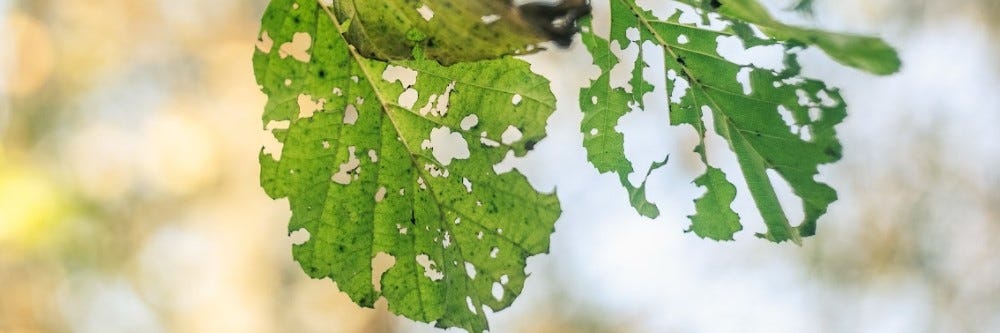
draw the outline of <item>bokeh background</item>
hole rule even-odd
[[[813,50],[804,52],[805,73],[842,88],[852,114],[839,130],[846,149],[843,162],[822,168],[824,179],[839,190],[841,198],[821,221],[820,233],[802,246],[769,244],[751,236],[763,228],[746,198],[737,202],[747,229],[731,243],[712,243],[683,232],[699,191],[690,182],[698,167],[687,154],[693,144],[689,130],[665,127],[667,112],[658,107],[623,118],[627,151],[640,170],[670,151],[673,162],[650,177],[651,196],[664,213],[656,220],[642,219],[629,208],[614,176],[600,175],[586,163],[577,127],[581,118],[573,96],[594,71],[580,47],[529,57],[536,71],[548,75],[561,102],[549,125],[550,137],[516,165],[541,190],[557,189],[565,211],[553,236],[551,254],[529,259],[530,278],[522,296],[508,310],[489,316],[495,332],[1000,332],[1000,93],[1000,2],[993,0],[812,0],[812,13],[791,10],[796,0],[764,1],[785,20],[807,25],[881,36],[898,47],[906,67],[897,76],[877,77],[839,66]],[[90,0],[84,1],[0,0],[0,332],[435,332],[429,325],[409,322],[379,309],[359,309],[328,280],[309,280],[292,260],[285,225],[290,214],[285,201],[271,201],[258,187],[257,153],[268,138],[259,119],[265,100],[255,84],[250,62],[265,0]]]

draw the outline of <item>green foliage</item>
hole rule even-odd
[[[272,198],[287,198],[293,214],[288,231],[308,230],[309,240],[293,248],[294,257],[312,278],[330,278],[357,303],[370,308],[380,295],[388,299],[389,310],[415,320],[437,323],[438,327],[461,327],[474,332],[488,329],[483,306],[498,310],[508,307],[524,287],[526,257],[548,251],[549,237],[561,209],[554,194],[537,193],[517,171],[497,174],[493,167],[509,154],[524,155],[544,134],[545,121],[554,110],[554,101],[545,79],[530,72],[526,62],[508,58],[443,66],[428,60],[383,62],[365,58],[351,48],[341,33],[343,26],[314,0],[273,0],[263,17],[263,30],[273,41],[272,47],[261,47],[253,58],[257,80],[268,97],[263,122],[283,145],[280,154],[261,152],[261,185]],[[384,252],[396,261],[382,276],[373,276],[373,258]],[[393,80],[388,70],[416,75]],[[404,94],[417,93],[416,102],[405,102]],[[381,280],[381,291],[372,282]]]
[[[353,21],[344,36],[366,57],[387,60],[412,59],[412,50],[417,46],[430,58],[445,64],[452,64],[457,62],[497,58],[504,55],[527,53],[538,49],[531,46],[544,40],[536,29],[509,10],[509,6],[505,0],[424,0],[420,1],[333,1],[332,10],[341,21]]]
[[[261,151],[261,184],[271,198],[287,198],[292,212],[288,232],[307,231],[309,239],[293,247],[294,258],[312,278],[330,278],[359,305],[371,308],[379,297],[386,298],[390,311],[415,320],[477,332],[488,329],[483,306],[498,311],[509,306],[524,287],[526,258],[546,251],[561,207],[555,195],[537,192],[517,170],[499,174],[494,167],[509,156],[524,156],[545,134],[545,123],[556,105],[547,80],[531,72],[527,63],[508,56],[532,51],[543,35],[504,0],[469,1],[451,0],[406,1],[272,0],[262,19],[262,33],[253,61],[257,80],[268,99],[262,122],[281,145],[280,151]],[[696,210],[689,230],[704,238],[729,241],[742,227],[739,216],[730,208],[738,189],[712,161],[705,138],[714,132],[729,144],[768,230],[761,237],[778,242],[814,235],[817,220],[837,197],[834,189],[815,180],[818,166],[840,159],[841,148],[833,128],[846,117],[846,106],[837,91],[816,80],[800,77],[794,50],[809,45],[821,48],[838,62],[877,74],[893,73],[900,67],[896,53],[881,40],[789,26],[775,20],[755,0],[677,0],[699,10],[705,24],[712,12],[725,27],[713,30],[695,22],[681,22],[681,12],[663,20],[630,0],[611,0],[611,28],[608,40],[587,29],[581,38],[602,74],[580,93],[584,142],[590,162],[602,173],[616,173],[638,213],[655,218],[661,211],[646,198],[646,181],[635,187],[627,177],[636,171],[624,155],[624,135],[615,129],[621,116],[645,107],[643,98],[655,88],[643,75],[651,60],[665,63],[671,125],[690,125],[701,140],[694,149],[706,169],[693,183],[707,191],[694,202]],[[731,62],[718,53],[720,40],[738,38],[746,46],[775,46],[785,48],[784,69],[778,70]],[[622,62],[611,49],[638,44],[639,56],[632,64],[629,88],[612,86],[611,71]],[[805,219],[793,226],[771,183],[780,177],[801,201]],[[642,51],[643,43],[662,47],[665,59],[653,59]],[[666,158],[649,169],[651,173],[667,163]],[[388,257],[388,267],[377,262]]]
[[[801,77],[794,53],[786,51],[805,42],[815,43],[841,62],[877,73],[891,72],[898,69],[899,62],[893,51],[881,52],[885,44],[874,39],[796,28],[778,23],[756,2],[747,0],[708,2],[680,1],[719,11],[726,26],[718,31],[680,20],[681,10],[668,19],[660,19],[631,0],[612,0],[610,39],[624,48],[631,44],[651,43],[664,49],[664,65],[668,73],[667,91],[672,125],[691,125],[702,140],[695,149],[707,170],[695,183],[707,191],[697,202],[690,230],[702,237],[728,241],[742,228],[738,216],[730,207],[735,197],[735,189],[721,170],[710,163],[705,141],[709,129],[702,118],[710,114],[714,131],[727,141],[736,156],[748,187],[768,230],[758,236],[777,242],[789,240],[800,243],[801,237],[814,235],[817,220],[837,197],[834,189],[814,179],[818,166],[839,160],[841,149],[834,128],[846,115],[846,107],[837,90],[828,88],[822,82]],[[619,119],[635,106],[642,107],[642,97],[651,90],[641,74],[650,59],[641,51],[633,66],[630,91],[609,86],[608,76],[617,59],[610,53],[610,43],[590,31],[584,31],[583,40],[602,72],[602,76],[581,91],[581,108],[586,115],[582,129],[591,161],[600,171],[618,172],[639,213],[649,216],[648,204],[635,200],[635,190],[625,177],[633,171],[622,151],[622,135],[613,130]],[[739,38],[748,46],[785,46],[785,69],[781,72],[730,62],[717,52],[722,38]],[[778,199],[769,170],[784,179],[801,200],[805,217],[796,227],[792,225]],[[771,39],[756,38],[747,22],[762,24],[754,26],[776,37]],[[737,78],[742,71],[749,77],[747,88]],[[629,29],[637,30],[637,37],[629,38]]]

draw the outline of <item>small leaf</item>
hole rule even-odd
[[[656,218],[660,213],[658,207],[646,199],[646,181],[637,187],[632,184],[628,177],[634,171],[631,163],[624,154],[624,135],[616,130],[619,119],[631,111],[632,106],[641,107],[643,96],[653,90],[652,85],[643,79],[642,69],[648,67],[641,59],[633,65],[632,91],[627,91],[622,87],[612,88],[611,83],[611,69],[620,62],[611,52],[609,42],[591,33],[583,33],[583,43],[592,55],[595,63],[601,71],[601,75],[580,91],[580,104],[584,117],[580,127],[584,137],[583,145],[587,152],[589,161],[602,173],[614,172],[628,193],[630,202],[640,215],[650,218]],[[649,173],[664,165],[665,161],[650,168]],[[625,32],[621,29],[614,31],[624,36]],[[589,27],[590,19],[581,23]]]

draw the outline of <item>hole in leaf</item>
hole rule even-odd
[[[808,112],[809,116],[811,122],[818,122],[820,119],[822,114],[822,110],[820,108],[812,107],[814,108],[809,108]]]
[[[523,135],[519,129],[511,125],[501,134],[501,140],[505,145],[510,145],[517,141],[521,139]]]
[[[296,32],[293,36],[292,41],[282,44],[279,48],[279,56],[283,59],[290,56],[294,59],[305,63],[309,62],[311,57],[307,50],[311,47],[312,37],[308,33],[302,32]]]
[[[640,33],[638,29],[634,27],[630,27],[626,29],[625,34],[627,38],[628,39],[633,42],[637,42],[640,38]]]
[[[442,169],[435,164],[429,163],[424,165],[424,169],[433,177],[444,177],[444,178],[448,177],[450,173],[448,169]]]
[[[463,184],[468,192],[471,193],[472,191],[472,185],[471,181],[467,178],[463,178]]]
[[[372,258],[371,262],[372,272],[372,283],[376,291],[381,292],[382,288],[381,280],[384,273],[397,263],[395,257],[384,252],[378,252],[376,256]]]
[[[678,76],[674,70],[669,70],[667,73],[667,80],[672,81],[672,85],[673,89],[669,92],[670,102],[676,104],[680,104],[682,100],[687,93],[690,86],[689,82],[685,78]]]
[[[294,231],[289,234],[289,238],[293,245],[302,245],[310,240],[311,236],[308,230],[304,228],[299,229]]]
[[[796,123],[792,113],[789,109],[782,105],[777,106],[777,110],[785,123],[790,129],[797,124]]]
[[[307,118],[312,116],[317,110],[322,110],[326,101],[325,99],[320,99],[317,101],[313,100],[312,96],[304,94],[299,94],[297,99],[297,103],[299,108],[299,118]]]
[[[798,98],[797,103],[804,106],[812,105],[812,99],[808,93],[805,90],[801,89],[796,89],[796,94]]]
[[[470,296],[467,296],[466,299],[467,304],[469,311],[473,313],[473,314],[477,314],[477,312],[474,304],[473,301]]]
[[[677,37],[677,43],[683,45],[689,43],[689,40],[687,36],[683,34],[682,34]]]
[[[430,21],[434,16],[434,12],[425,4],[418,8],[417,9],[418,12],[425,21]]]
[[[402,84],[403,88],[408,88],[412,86],[416,83],[418,73],[412,69],[400,66],[388,65],[382,75],[383,80],[391,83],[392,82],[398,81]]]
[[[263,31],[255,44],[258,49],[265,54],[270,53],[274,43],[272,39],[269,35],[267,31]]]
[[[433,281],[438,281],[444,279],[444,274],[436,269],[436,263],[432,260],[425,254],[420,254],[415,257],[415,259],[420,266],[424,268],[424,276],[428,277]]]
[[[826,90],[820,90],[817,94],[817,96],[820,100],[821,105],[827,107],[833,107],[838,105],[839,103],[836,101],[830,96],[829,95]]]
[[[752,95],[751,74],[754,68],[750,67],[742,67],[737,74],[736,79],[742,86],[744,95]]]
[[[621,62],[615,65],[609,73],[609,80],[612,88],[622,88],[631,93],[633,88],[629,82],[632,78],[632,71],[636,62],[639,61],[640,45],[631,42],[626,48],[622,49],[617,41],[611,42],[611,51]]]
[[[412,109],[416,102],[419,96],[418,91],[412,88],[407,88],[404,92],[400,94],[397,101],[400,106],[408,110],[412,110]]]
[[[339,171],[331,177],[332,181],[342,185],[346,185],[350,184],[353,178],[357,176],[352,173],[359,168],[361,161],[357,157],[355,153],[357,148],[351,145],[348,149],[349,155],[348,161],[339,166]]]
[[[442,165],[446,166],[450,164],[453,159],[468,159],[470,155],[468,144],[460,133],[453,132],[447,127],[442,126],[431,130],[429,139],[424,141],[421,145],[421,149],[432,149],[432,154]]]
[[[479,121],[478,116],[474,114],[471,114],[462,119],[462,120],[460,124],[460,128],[463,130],[468,131],[475,127],[478,123]]]
[[[464,264],[466,272],[470,279],[475,279],[477,275],[477,272],[475,266],[469,262],[465,262]]]
[[[807,141],[811,142],[812,139],[811,126],[806,125],[808,126],[802,126],[799,130],[799,136],[803,141]]]
[[[484,136],[480,138],[480,140],[481,144],[488,147],[499,147],[500,143],[488,138]]]
[[[494,282],[492,286],[492,295],[497,301],[501,301],[503,298],[504,294],[504,290],[503,285],[498,282]]]

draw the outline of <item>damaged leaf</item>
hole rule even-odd
[[[631,0],[611,0],[611,27],[608,41],[588,30],[583,33],[583,39],[603,75],[581,91],[581,109],[585,112],[583,131],[590,161],[602,172],[611,171],[618,173],[629,194],[636,190],[625,178],[633,169],[623,153],[621,133],[613,132],[618,120],[633,109],[642,109],[642,97],[651,90],[641,73],[649,61],[663,61],[665,69],[671,124],[692,126],[701,140],[695,149],[707,171],[694,182],[707,192],[695,202],[696,214],[691,216],[691,231],[704,238],[729,241],[742,228],[739,217],[730,207],[736,195],[736,189],[722,170],[712,164],[705,143],[710,128],[725,140],[736,157],[753,199],[767,227],[767,232],[757,235],[775,242],[790,240],[799,243],[801,238],[815,234],[817,220],[837,197],[832,188],[815,180],[819,165],[835,162],[840,158],[841,147],[833,128],[846,117],[846,106],[838,91],[817,80],[801,77],[793,48],[807,44],[819,46],[840,62],[879,74],[898,71],[899,65],[895,52],[878,39],[830,33],[788,26],[776,21],[753,0],[698,1],[683,0],[694,8],[717,11],[724,16],[715,18],[724,28],[715,29],[692,22],[681,22],[681,9],[667,19],[658,18]],[[785,49],[784,69],[777,70],[737,64],[719,54],[719,41],[736,37],[746,46],[779,46]],[[611,87],[608,81],[611,69],[620,60],[608,50],[615,41],[622,49],[638,44],[640,51],[632,72],[631,91]],[[780,206],[774,180],[786,181],[802,204],[805,219],[794,225],[788,220],[787,207]],[[662,47],[665,59],[651,59],[640,50],[643,43]],[[642,215],[650,216],[647,202],[633,200],[633,204]],[[769,35],[770,39],[754,36],[754,26]]]
[[[642,70],[649,66],[640,58],[633,66],[633,79],[631,92],[621,87],[612,87],[611,78],[611,71],[620,62],[612,52],[608,41],[586,30],[581,40],[593,57],[595,63],[601,71],[601,75],[580,91],[579,103],[584,116],[580,126],[584,137],[583,145],[587,152],[589,161],[601,173],[615,173],[628,194],[630,203],[643,217],[654,218],[660,214],[658,207],[646,199],[646,186],[645,181],[638,186],[633,185],[628,177],[634,170],[631,162],[627,160],[624,151],[624,135],[616,129],[619,119],[636,107],[641,107],[644,94],[653,91],[652,85],[642,79]],[[667,163],[664,161],[650,168],[649,173]]]
[[[371,308],[379,297],[385,297],[390,311],[415,320],[477,332],[489,329],[483,307],[498,311],[509,306],[524,287],[526,258],[548,251],[550,235],[561,210],[555,194],[539,193],[517,170],[498,174],[493,167],[510,154],[520,157],[545,136],[545,122],[555,105],[547,80],[530,72],[527,62],[510,58],[461,63],[446,67],[429,60],[386,62],[368,59],[350,45],[341,32],[360,23],[342,23],[331,10],[315,0],[272,0],[264,15],[262,33],[254,59],[255,78],[268,98],[262,121],[282,147],[260,152],[261,184],[272,198],[287,198],[292,212],[288,232],[307,232],[308,240],[293,247],[293,256],[311,278],[329,278],[357,304]],[[387,269],[373,265],[373,257],[392,257],[395,263]]]

